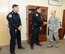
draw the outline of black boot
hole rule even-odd
[[[22,46],[20,47],[17,48],[19,49],[26,49]]]
[[[17,54],[14,52],[10,53],[13,54]]]
[[[31,49],[35,49],[34,48],[31,44],[30,47]]]
[[[37,44],[35,45],[42,46],[42,44],[41,44]]]

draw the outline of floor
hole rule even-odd
[[[47,43],[45,42],[40,43],[44,45],[41,47],[40,47],[36,45],[34,46],[34,50],[31,50],[28,43],[24,42],[23,43],[24,48],[25,46],[25,50],[18,49],[16,45],[16,54],[65,54],[65,40],[60,40],[60,44],[59,42],[60,46],[59,48],[55,48],[55,41],[54,43],[54,47],[50,48],[47,48]],[[2,47],[1,51],[0,49],[0,54],[10,54],[9,51],[9,46],[4,46],[6,47]]]

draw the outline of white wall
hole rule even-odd
[[[9,7],[9,11],[10,13],[12,4],[18,4],[20,8],[20,11],[19,12],[21,17],[22,25],[22,33],[21,31],[22,37],[21,35],[22,40],[26,40],[27,39],[26,32],[26,6],[29,5],[42,6],[48,7],[48,20],[51,15],[50,14],[51,10],[55,9],[57,11],[57,15],[59,18],[61,22],[62,20],[62,16],[63,10],[62,6],[56,6],[48,5],[48,0],[9,0],[9,4],[8,9]],[[64,4],[65,4],[65,3],[64,2]]]
[[[4,0],[0,0],[0,46],[9,45],[10,36],[9,35],[8,25],[7,24],[6,16],[8,12],[8,0],[4,1]],[[3,1],[4,1],[4,2]]]

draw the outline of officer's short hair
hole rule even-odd
[[[14,4],[13,3],[12,8],[17,7],[19,6],[16,4]]]
[[[36,10],[40,9],[40,7],[36,7]]]

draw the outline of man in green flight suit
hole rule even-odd
[[[49,49],[51,47],[53,47],[53,35],[56,41],[56,48],[60,47],[59,46],[58,42],[59,44],[59,42],[58,29],[59,31],[60,26],[60,22],[58,17],[56,17],[56,10],[52,10],[51,13],[51,17],[49,19],[49,23],[48,21],[49,25],[48,28],[49,26],[49,37],[48,35],[50,44],[48,45]]]

